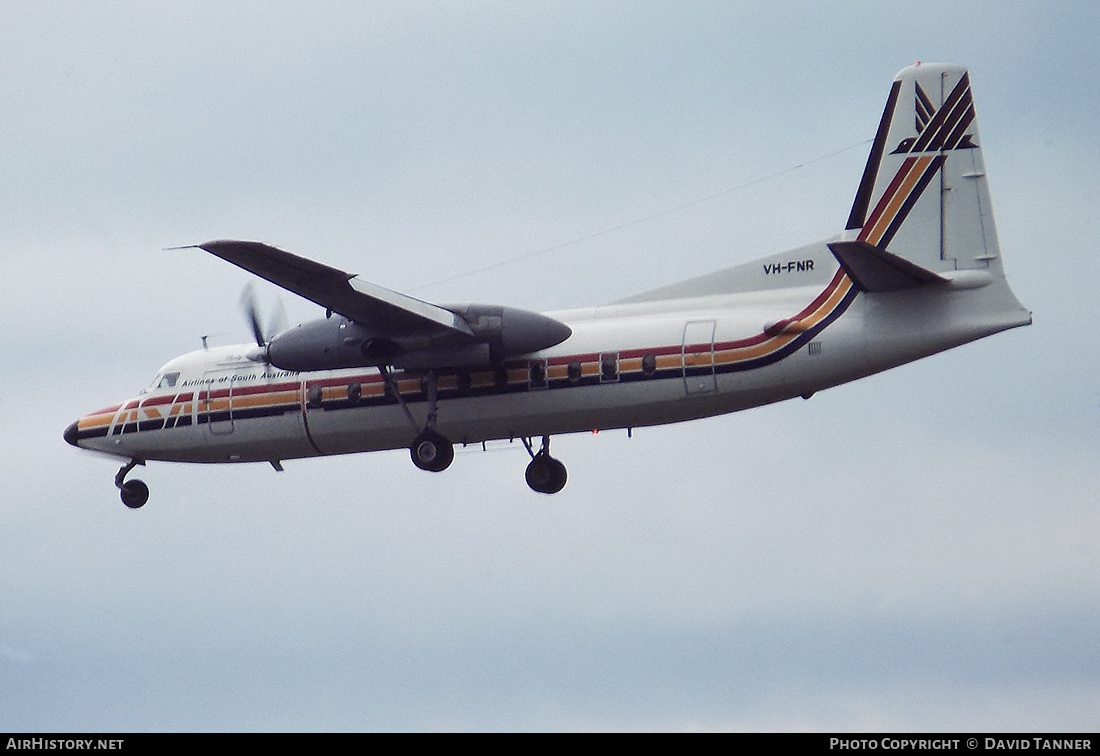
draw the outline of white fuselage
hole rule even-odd
[[[1029,318],[1000,278],[980,286],[927,288],[886,294],[860,293],[823,244],[705,277],[635,301],[551,314],[572,328],[572,335],[559,345],[495,367],[438,371],[438,431],[456,443],[663,424],[726,413],[812,393],[1027,322]],[[163,367],[152,387],[131,400],[83,417],[77,424],[77,445],[132,459],[213,463],[266,461],[407,447],[425,424],[428,404],[423,371],[394,372],[402,403],[385,387],[382,374],[374,368],[292,373],[248,359],[255,347],[241,345],[206,349],[177,358]],[[734,294],[720,293],[729,279],[759,278],[757,290]]]

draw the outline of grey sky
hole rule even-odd
[[[0,730],[462,729],[952,729],[1095,730],[1100,722],[1100,466],[1100,389],[1087,327],[1096,317],[1097,91],[1096,3],[1010,4],[951,1],[890,10],[880,3],[272,3],[6,3],[0,27],[0,245],[9,273],[0,279],[0,312],[7,323],[0,393]],[[139,513],[122,508],[111,480],[118,465],[65,446],[60,431],[79,415],[136,393],[169,358],[198,347],[203,333],[225,343],[248,338],[236,301],[249,276],[197,250],[161,250],[221,237],[261,239],[426,299],[492,301],[540,310],[597,303],[834,234],[844,222],[893,74],[918,58],[970,66],[1003,251],[1015,294],[1036,313],[1034,325],[800,401],[681,426],[555,438],[555,453],[570,467],[569,487],[551,499],[525,488],[522,450],[461,453],[443,475],[417,472],[404,452],[290,462],[279,476],[267,466],[151,466],[141,471],[153,498]],[[778,173],[707,202],[477,275],[453,277],[591,234]],[[261,287],[265,303],[280,297],[294,320],[315,315],[314,307]]]

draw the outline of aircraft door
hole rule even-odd
[[[198,423],[205,422],[209,434],[213,436],[224,436],[234,432],[233,405],[234,386],[236,378],[235,371],[211,371],[204,375],[202,389],[199,394],[196,410]]]
[[[716,391],[716,379],[714,369],[714,337],[716,320],[699,320],[686,322],[682,346],[682,363],[686,395],[704,394]]]

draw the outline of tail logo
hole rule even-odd
[[[915,127],[918,135],[904,138],[890,154],[905,154],[977,148],[967,131],[974,119],[974,108],[968,74],[964,74],[940,108],[936,109],[931,100],[919,83],[915,83]]]

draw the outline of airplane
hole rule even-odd
[[[267,337],[253,306],[249,312],[255,344],[212,346],[168,361],[139,395],[84,416],[64,429],[64,439],[74,446],[106,453],[124,461],[114,481],[127,508],[146,504],[150,489],[128,473],[149,461],[208,463],[268,462],[279,472],[285,459],[407,448],[417,468],[440,473],[452,463],[455,445],[521,439],[530,457],[524,476],[532,491],[558,493],[568,481],[565,465],[549,453],[551,435],[682,422],[802,397],[1032,322],[1031,313],[1016,299],[1005,277],[992,210],[968,70],[954,64],[917,64],[903,69],[893,81],[844,230],[833,238],[595,307],[543,314],[500,305],[430,303],[383,288],[346,272],[258,242],[221,240],[195,246],[326,308],[324,316]]]

